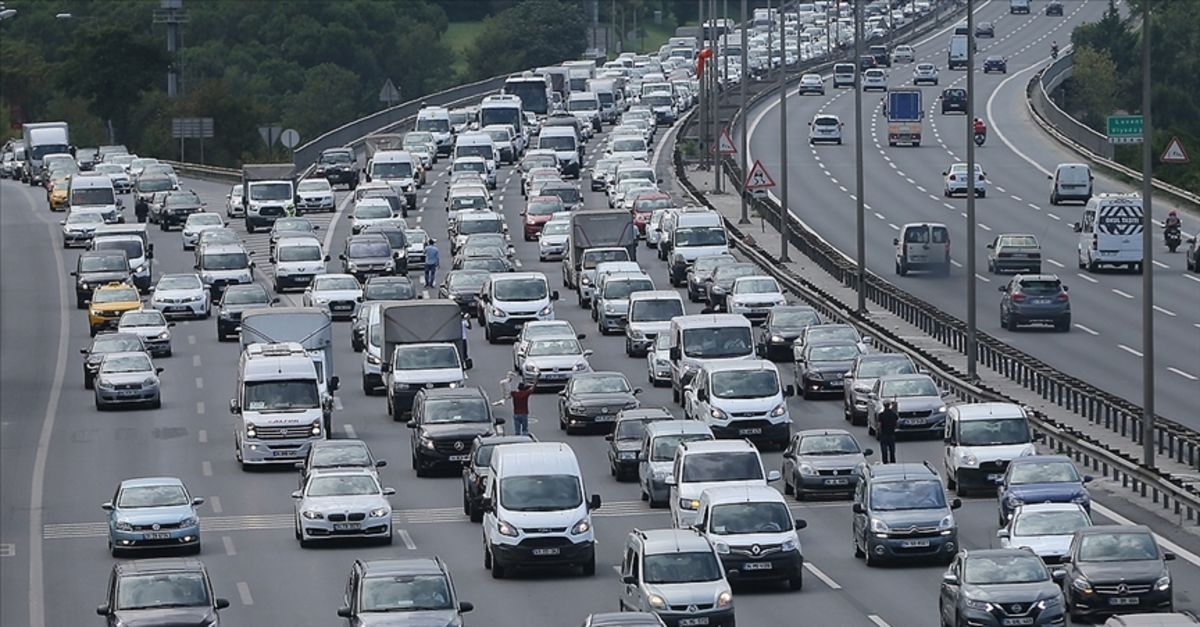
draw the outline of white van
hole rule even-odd
[[[791,590],[801,590],[803,581],[804,559],[797,531],[808,526],[805,520],[795,520],[782,494],[772,487],[756,486],[752,487],[715,487],[704,490],[701,495],[697,530],[708,538],[718,552],[723,570],[739,572],[738,582],[744,579],[787,581]]]
[[[584,576],[595,575],[595,537],[590,513],[601,506],[600,495],[594,494],[585,500],[586,488],[576,456],[566,443],[509,443],[496,448],[489,463],[490,474],[484,487],[482,502],[483,514],[484,566],[492,571],[493,579],[504,579],[509,568],[572,565],[581,567]]]
[[[1084,210],[1082,220],[1073,224],[1074,231],[1079,234],[1077,249],[1077,266],[1093,272],[1103,265],[1115,266],[1123,265],[1141,274],[1144,255],[1142,240],[1144,214],[1141,195],[1135,193],[1127,194],[1102,193],[1089,199]]]
[[[1009,462],[1020,457],[1036,454],[1034,436],[1025,411],[1021,406],[1010,403],[969,403],[951,405],[947,412],[944,435],[944,466],[948,488],[956,490],[957,495],[964,496],[972,489],[990,492],[995,491],[996,481],[1005,475]]]
[[[481,131],[460,134],[456,140],[453,155],[455,160],[464,157],[479,157],[484,159],[488,173],[485,177],[490,181],[493,180],[499,157],[499,150],[491,136]]]
[[[1065,201],[1080,201],[1086,204],[1092,195],[1094,177],[1088,165],[1079,163],[1063,163],[1056,166],[1054,173],[1046,177],[1052,181],[1050,196],[1050,204],[1058,205]]]
[[[99,226],[94,233],[88,250],[95,251],[110,251],[123,252],[127,258],[134,285],[143,293],[148,292],[152,284],[153,264],[153,245],[147,245],[144,238],[136,234],[115,234],[102,231]]]
[[[673,528],[688,528],[699,520],[700,496],[706,489],[716,487],[766,487],[768,482],[777,480],[782,476],[778,470],[765,471],[758,449],[749,440],[702,440],[679,443],[671,475],[666,478],[665,483],[670,489],[669,501]]]
[[[948,67],[950,70],[961,69],[966,69],[968,61],[968,51],[967,47],[970,42],[970,37],[965,34],[954,34],[951,38],[947,54],[948,56]]]
[[[772,443],[782,450],[789,443],[791,422],[786,399],[796,393],[792,385],[782,386],[778,369],[773,362],[765,360],[730,361],[705,365],[684,389],[684,418],[705,422],[717,438],[745,438],[758,443]]]
[[[675,215],[668,240],[670,244],[669,259],[669,273],[671,285],[678,287],[685,285],[688,268],[700,257],[730,253],[722,216],[715,211],[699,211],[697,212],[680,212]]]
[[[705,366],[720,361],[755,359],[755,345],[750,321],[741,315],[727,314],[702,314],[680,316],[672,319],[669,328],[669,359],[671,363],[673,401],[682,402],[683,388],[688,384],[699,370]]]
[[[493,344],[501,337],[517,337],[526,322],[537,320],[555,320],[553,302],[559,299],[559,292],[550,290],[547,278],[540,272],[523,272],[519,273],[495,273],[489,276],[479,293],[480,322],[484,328],[486,339]]]
[[[77,174],[71,177],[68,194],[68,205],[72,211],[96,211],[102,215],[106,223],[111,224],[126,221],[122,214],[123,204],[117,196],[112,180],[109,176],[102,174],[93,175]]]
[[[320,240],[312,236],[304,235],[284,237],[279,239],[269,260],[273,267],[273,289],[275,293],[281,293],[288,288],[307,288],[317,274],[325,274],[330,257],[324,251]]]
[[[366,181],[371,182],[377,181],[387,183],[395,192],[405,198],[406,205],[409,210],[416,210],[416,189],[419,185],[418,169],[420,163],[408,151],[398,150],[377,151],[367,164]]]
[[[557,125],[542,127],[538,137],[537,149],[553,151],[558,161],[561,172],[564,177],[580,178],[581,171],[579,139],[573,126]]]
[[[414,130],[432,133],[436,143],[438,155],[447,155],[451,154],[454,144],[449,110],[443,107],[431,107],[422,108],[418,112]]]
[[[668,333],[671,319],[686,314],[683,300],[677,291],[669,290],[651,290],[631,293],[629,299],[629,307],[625,332],[625,353],[632,358],[645,356],[659,334]]]

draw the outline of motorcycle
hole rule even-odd
[[[1169,252],[1174,253],[1181,244],[1182,240],[1181,229],[1178,227],[1169,227],[1164,232],[1164,240]]]
[[[974,135],[974,141],[977,146],[982,147],[986,140],[986,132],[976,132]]]
[[[1057,46],[1053,47],[1052,48],[1051,53],[1052,59],[1057,60],[1058,56],[1058,51],[1059,53]]]

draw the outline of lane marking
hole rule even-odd
[[[204,415],[206,411],[206,407],[205,406],[204,401],[198,401],[196,404],[196,413],[199,415]]]
[[[1085,274],[1081,273],[1077,273],[1077,276],[1085,280],[1094,284],[1097,284],[1099,281]]]
[[[201,358],[199,354],[195,354],[197,355],[193,355],[192,362],[193,367],[200,367],[201,365]]]
[[[204,387],[204,382],[202,377],[196,377],[195,380],[195,385],[197,389],[203,389]]]
[[[208,442],[208,435],[207,430],[200,429],[197,434],[199,444],[204,444]]]
[[[358,439],[354,428],[351,424],[345,424],[343,427],[344,430],[348,439]]]
[[[1173,373],[1186,378],[1190,380],[1195,381],[1200,380],[1198,377],[1174,367],[1168,367],[1167,370]]]
[[[253,605],[253,601],[248,584],[245,582],[238,582],[236,585],[241,601],[244,605],[249,606]]]
[[[193,335],[188,335],[187,337],[187,341],[189,345],[193,345],[196,344],[196,337]]]
[[[1081,324],[1075,323],[1073,326],[1093,336],[1098,336],[1099,334],[1098,332],[1088,327]]]
[[[1123,344],[1117,344],[1118,348],[1136,356],[1140,358],[1143,357],[1143,353],[1140,352]]]
[[[1157,305],[1153,305],[1153,309],[1168,316],[1172,317],[1176,317],[1176,314],[1173,312]]]
[[[416,546],[407,530],[401,529],[396,531],[396,533],[400,538],[404,545],[406,549],[411,550],[416,550]]]
[[[1065,267],[1063,264],[1053,259],[1046,259],[1047,262],[1057,267],[1061,268]]]
[[[233,556],[237,555],[237,553],[232,537],[228,536],[222,536],[222,543],[227,556]]]
[[[950,262],[954,267],[961,268],[963,267],[963,264],[962,264],[956,260],[952,259],[951,258]]]
[[[804,565],[805,569],[812,573],[815,576],[832,589],[837,590],[842,589],[842,586],[813,564],[805,560]]]
[[[212,466],[210,462],[206,460],[201,462],[202,472],[203,476],[210,477],[213,475],[213,471]]]
[[[976,279],[977,279],[984,282],[990,283],[991,281],[990,279],[984,276],[977,273],[975,275]]]
[[[887,622],[877,615],[872,614],[868,615],[868,619],[878,627],[891,627]]]
[[[222,504],[219,496],[211,496],[207,502],[213,512],[218,514],[223,512]]]
[[[1168,269],[1171,267],[1170,266],[1164,263],[1157,260],[1152,260],[1152,263],[1156,266],[1163,269]]]
[[[1133,299],[1133,296],[1121,290],[1112,287],[1111,291],[1116,294],[1127,299]]]

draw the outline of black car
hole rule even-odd
[[[485,392],[477,387],[458,388],[431,388],[418,391],[413,401],[412,415],[408,425],[411,430],[412,467],[419,478],[427,476],[430,470],[441,467],[460,467],[470,459],[470,447],[477,436],[491,436],[496,434],[496,426],[504,423],[504,419],[493,417],[489,400]]]
[[[869,47],[869,53],[873,58],[875,62],[874,67],[891,67],[891,60],[887,45],[873,45]]]
[[[676,419],[666,408],[643,408],[624,410],[617,414],[613,433],[605,436],[609,442],[608,455],[611,475],[619,481],[632,481],[637,479],[639,461],[638,456],[646,430],[646,424],[656,421]]]
[[[596,428],[606,431],[612,430],[617,414],[624,410],[637,408],[640,404],[636,397],[641,393],[641,389],[632,387],[622,373],[613,371],[576,374],[570,378],[565,388],[559,392],[558,411],[560,429],[570,434],[577,430]]]
[[[299,485],[302,490],[311,472],[319,469],[342,468],[356,468],[377,469],[387,465],[386,460],[376,459],[367,444],[361,440],[345,439],[313,441],[304,460],[295,464],[296,468],[300,471]]]
[[[637,612],[623,611],[621,612],[613,612],[590,614],[579,627],[665,627],[663,620],[656,614],[649,612]]]
[[[337,610],[337,616],[348,620],[350,627],[394,625],[461,625],[462,614],[474,610],[473,604],[459,601],[446,565],[439,557],[406,559],[356,560],[352,568],[342,607]]]
[[[1056,581],[1062,578],[1062,571],[1056,571],[1053,577],[1039,557],[1027,548],[970,550],[959,553],[943,576],[939,597],[940,625],[1026,625],[1040,627],[1060,626],[1065,624],[1062,593]]]
[[[490,275],[489,271],[481,269],[460,269],[451,271],[446,277],[439,287],[438,297],[444,299],[451,299],[458,303],[464,313],[473,313],[476,309],[476,298],[480,289]]]
[[[1064,10],[1061,0],[1051,0],[1045,5],[1044,14],[1048,16],[1052,15],[1059,16],[1063,16]]]
[[[530,434],[512,435],[476,436],[471,447],[470,457],[463,467],[462,473],[463,489],[463,509],[472,522],[480,522],[483,516],[482,501],[484,487],[490,472],[489,467],[491,457],[497,446],[516,443],[535,442],[536,438]]]
[[[139,335],[132,333],[110,332],[103,332],[95,335],[89,347],[80,349],[80,353],[84,356],[83,371],[83,382],[85,389],[93,390],[94,379],[104,356],[109,353],[122,352],[138,352],[146,350],[143,340]]]
[[[1007,73],[1007,62],[1005,58],[998,56],[988,56],[985,60],[983,66],[983,72],[986,73],[994,72]]]
[[[876,58],[872,55],[864,55],[859,58],[859,70],[862,71],[873,68],[877,66]]]
[[[208,627],[219,624],[219,610],[229,607],[229,601],[215,596],[206,568],[201,561],[193,559],[160,559],[121,561],[113,565],[107,587],[105,602],[96,608],[97,615],[105,617],[107,627],[119,627],[131,625],[169,625],[181,627]]]
[[[965,114],[967,110],[967,95],[965,89],[957,88],[948,88],[943,91],[940,97],[941,105],[941,113],[945,114],[949,112],[960,112]]]
[[[279,298],[271,296],[264,287],[256,283],[227,285],[217,305],[217,337],[219,341],[224,341],[231,336],[237,337],[242,314],[246,310],[269,307],[279,302]]]
[[[809,399],[819,394],[843,394],[844,373],[850,370],[855,360],[863,353],[860,345],[852,341],[840,342],[816,342],[806,345],[802,354],[795,364],[795,384],[804,399]]]
[[[784,360],[791,361],[793,357],[792,344],[807,326],[823,324],[819,314],[813,307],[801,305],[774,306],[760,331],[759,339],[757,343],[757,352],[760,357],[771,360]]]
[[[353,151],[347,148],[331,148],[322,152],[315,165],[314,175],[326,178],[331,185],[345,185],[350,189],[356,188],[360,180],[360,176]]]
[[[995,38],[995,25],[991,22],[981,22],[975,25],[975,38]]]
[[[189,190],[175,190],[167,193],[161,205],[151,205],[152,211],[150,217],[151,221],[158,223],[162,231],[166,231],[175,226],[182,227],[192,213],[203,211],[206,204],[200,198],[196,192]],[[152,212],[156,206],[158,212]]]
[[[1165,562],[1175,559],[1175,555],[1160,549],[1150,528],[1140,525],[1102,525],[1076,530],[1069,553],[1062,559],[1066,573],[1062,586],[1066,600],[1066,607],[1073,623],[1080,623],[1086,618],[1120,613],[1173,612],[1173,583]]]
[[[395,265],[395,274],[402,275],[408,275],[408,239],[403,229],[398,226],[387,224],[374,224],[366,226],[360,231],[359,235],[379,234],[387,238],[392,251]]]
[[[707,299],[709,307],[714,310],[725,310],[728,292],[732,289],[733,284],[737,278],[761,274],[757,265],[747,262],[738,262],[722,265],[714,269],[712,274],[707,282]]]
[[[378,234],[363,234],[359,233],[346,238],[344,251],[337,256],[342,264],[342,272],[353,275],[358,281],[362,282],[378,276],[390,275],[395,272],[395,254],[387,238]]]
[[[83,252],[78,259],[76,268],[70,275],[75,278],[76,308],[81,309],[86,308],[86,303],[91,298],[95,288],[113,282],[132,284],[132,278],[127,257],[123,252],[110,250]]]
[[[707,285],[706,280],[715,268],[726,263],[736,262],[735,258],[731,255],[723,253],[714,255],[703,256],[696,259],[687,269],[685,281],[686,283],[688,300],[692,302],[705,302],[707,298]]]

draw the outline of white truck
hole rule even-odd
[[[242,203],[246,229],[250,234],[260,227],[271,227],[277,219],[294,213],[296,204],[296,191],[294,177],[294,166],[290,164],[256,164],[242,166]]]
[[[413,400],[420,389],[442,387],[462,387],[466,378],[465,371],[472,368],[472,361],[466,358],[466,342],[463,332],[463,314],[457,302],[452,300],[421,300],[402,302],[386,306],[382,312],[382,330],[383,348],[381,368],[387,392],[388,413],[397,421],[406,420],[411,413]]]
[[[313,307],[266,307],[259,309],[244,311],[239,326],[242,350],[253,344],[296,343],[304,349],[317,374],[320,394],[322,398],[323,419],[326,432],[332,428],[333,394],[338,389],[338,377],[334,376],[332,322],[327,310]]]
[[[46,122],[44,123],[29,123],[22,126],[23,135],[22,142],[24,149],[25,159],[21,179],[31,185],[38,185],[43,183],[43,172],[42,161],[44,156],[52,154],[74,154],[74,147],[70,145],[69,136],[69,128],[67,122]]]

